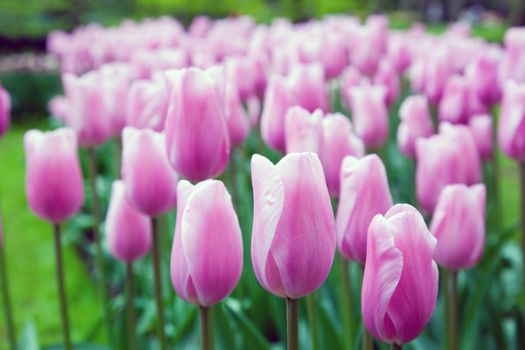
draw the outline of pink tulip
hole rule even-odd
[[[347,107],[351,107],[351,96],[353,88],[358,86],[364,83],[364,82],[368,82],[367,78],[363,77],[359,71],[355,67],[351,66],[346,68],[342,75],[341,80],[341,97],[343,102]]]
[[[384,215],[376,215],[370,225],[368,232],[367,253],[362,286],[361,304],[364,324],[370,333],[376,338],[387,343],[405,344],[413,340],[421,333],[433,314],[436,305],[438,289],[438,269],[433,257],[436,241],[434,237],[429,231],[421,215],[415,208],[405,204],[398,204],[393,207]]]
[[[510,81],[505,86],[503,93],[503,97],[498,128],[498,142],[503,152],[508,156],[518,161],[525,162],[525,84],[520,84]]]
[[[232,83],[227,84],[224,98],[225,108],[225,114],[227,119],[227,123],[231,147],[242,145],[248,136],[250,129],[250,122],[239,95],[238,88]]]
[[[178,186],[178,205],[176,225],[171,257],[171,276],[172,284],[179,296],[186,301],[195,304],[206,307],[219,302],[229,295],[238,282],[241,274],[243,262],[243,250],[241,229],[230,196],[222,182],[215,180],[208,180],[192,186],[188,181],[182,180]]]
[[[286,149],[287,153],[302,152],[311,152],[320,154],[323,143],[323,135],[322,124],[323,114],[321,110],[317,110],[313,113],[308,112],[307,110],[299,106],[294,106],[287,110],[285,121]]]
[[[179,174],[191,180],[198,181],[216,176],[222,173],[228,162],[230,147],[227,125],[222,102],[219,97],[218,87],[209,73],[196,68],[191,68],[175,73],[171,82],[171,95],[165,128],[166,134],[166,145],[170,162]]]
[[[456,124],[459,123],[467,123],[469,116],[469,87],[465,78],[461,76],[453,76],[448,79],[444,89],[443,95],[439,103],[439,117],[440,121],[444,121]]]
[[[379,147],[385,143],[388,137],[389,119],[388,109],[385,102],[386,90],[384,86],[377,86],[363,85],[352,89],[351,94],[352,118],[356,133],[363,141],[366,146],[372,148]]]
[[[261,125],[261,135],[266,144],[271,148],[285,153],[286,148],[285,131],[285,116],[288,108],[292,106],[292,98],[287,88],[285,79],[280,76],[274,76],[269,82],[265,96],[263,109],[260,123]]]
[[[26,194],[30,208],[36,215],[45,220],[55,223],[60,223],[71,217],[81,208],[83,201],[83,181],[77,151],[77,139],[74,131],[69,128],[62,128],[49,132],[42,132],[34,129],[25,133],[24,140],[26,159]]]
[[[433,127],[427,98],[421,95],[414,95],[405,99],[401,105],[399,112],[400,122],[397,133],[397,142],[401,153],[408,157],[413,158],[415,157],[415,144],[417,139],[423,137],[423,138],[428,137],[433,134]]]
[[[393,204],[385,168],[380,158],[375,153],[359,159],[349,156],[344,158],[340,173],[340,178],[341,187],[339,204],[336,217],[337,241],[339,250],[345,258],[364,264],[367,252],[367,239],[368,227],[375,214],[384,214]]]
[[[295,153],[285,156],[276,166],[265,158],[257,154],[252,157],[252,179],[254,198],[254,216],[251,247],[252,261],[257,279],[265,289],[278,296],[296,299],[311,293],[321,286],[327,277],[333,261],[335,249],[335,225],[329,196],[320,160],[314,153]]]
[[[524,38],[525,32],[525,27],[514,27],[508,29],[505,34],[504,40],[505,54],[501,63],[501,78],[502,82],[509,80],[513,80],[521,84],[525,83],[525,42]]]
[[[374,85],[384,85],[387,91],[386,96],[386,103],[389,107],[399,97],[400,91],[400,79],[396,70],[393,64],[387,59],[383,59],[380,63],[378,69],[375,74],[373,79]]]
[[[471,118],[469,122],[469,126],[473,136],[481,159],[484,160],[488,160],[492,159],[493,155],[493,130],[492,117],[487,114],[485,115],[478,115]]]
[[[48,107],[49,111],[53,117],[65,124],[68,124],[68,120],[67,120],[70,109],[68,100],[65,96],[55,95],[48,103]]]
[[[118,180],[113,182],[110,202],[105,225],[106,227],[106,236],[108,249],[113,256],[118,259],[127,262],[131,262],[140,258],[147,254],[151,246],[151,225],[150,218],[131,207],[126,197],[126,186],[122,180]]]
[[[10,122],[11,104],[11,99],[9,94],[7,90],[0,84],[0,137],[4,135],[9,127]]]
[[[441,191],[433,217],[430,229],[438,241],[434,254],[435,260],[441,265],[449,269],[457,270],[472,267],[479,261],[483,252],[485,240],[485,210],[486,192],[484,184],[479,184],[469,187],[461,184],[447,186]]]
[[[480,102],[487,106],[492,106],[500,100],[501,96],[501,91],[499,81],[499,69],[502,55],[500,49],[495,47],[491,47],[480,52],[478,56],[473,59],[466,69],[466,76],[473,91]]]
[[[130,87],[127,100],[126,125],[137,128],[149,128],[158,131],[164,130],[165,118],[167,113],[168,103],[168,94],[162,81],[158,80],[137,80]]]
[[[127,126],[123,132],[122,173],[122,177],[126,186],[126,192],[129,203],[138,211],[149,216],[158,216],[176,207],[176,185],[178,181],[178,175],[172,167],[168,159],[165,147],[165,135],[148,129],[136,129]]]
[[[298,64],[293,66],[287,78],[287,83],[289,87],[294,103],[301,106],[311,112],[317,109],[327,112],[330,107],[330,102],[323,68],[319,63],[307,64],[309,65]]]

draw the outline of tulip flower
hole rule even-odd
[[[389,116],[385,97],[387,92],[385,86],[377,86],[363,85],[352,89],[351,94],[352,119],[355,129],[356,134],[361,138],[366,146],[372,148],[380,147],[385,143],[388,136],[389,120]]]
[[[453,76],[448,79],[444,89],[443,95],[439,103],[439,117],[440,121],[445,121],[457,124],[458,123],[467,123],[469,116],[469,94],[467,80],[461,76]]]
[[[323,135],[322,124],[323,114],[321,110],[317,110],[313,113],[308,112],[307,110],[299,106],[289,108],[286,114],[285,121],[286,149],[287,153],[302,152],[311,152],[319,154],[323,143]]]
[[[326,113],[329,109],[329,105],[330,101],[326,84],[323,67],[318,63],[305,65],[299,64],[293,66],[287,78],[287,83],[291,92],[293,101],[307,110],[312,112],[319,108]]]
[[[286,152],[285,127],[285,116],[288,109],[292,104],[292,98],[287,88],[285,79],[279,76],[275,76],[270,80],[266,91],[263,109],[260,123],[261,131],[261,135],[266,144],[271,148],[282,152]]]
[[[172,80],[172,96],[170,100],[165,130],[166,134],[166,145],[170,162],[176,171],[181,175],[191,180],[198,181],[217,176],[225,169],[229,157],[230,145],[226,120],[219,97],[218,88],[209,74],[197,68],[189,68],[189,69],[178,72]]]
[[[400,80],[397,72],[392,62],[387,59],[383,59],[380,63],[378,68],[374,76],[373,81],[375,85],[384,85],[387,90],[386,97],[386,105],[391,106],[399,96],[400,92]]]
[[[482,115],[477,115],[472,117],[469,122],[469,126],[473,136],[481,159],[486,161],[493,158],[493,130],[492,117],[487,114]]]
[[[31,130],[25,133],[24,141],[26,156],[26,192],[29,205],[32,211],[39,217],[52,223],[58,224],[72,217],[81,207],[84,199],[82,174],[77,153],[77,138],[73,129],[67,128],[61,128],[50,132],[43,132],[36,130]]]
[[[502,54],[500,49],[496,47],[488,47],[487,49],[480,52],[478,56],[473,59],[466,68],[466,76],[473,91],[478,99],[486,106],[492,106],[500,100],[501,96],[501,90],[499,80],[499,70]]]
[[[433,257],[436,241],[435,237],[430,233],[421,214],[415,208],[405,204],[399,204],[391,208],[384,216],[379,214],[375,216],[370,225],[368,232],[367,253],[363,279],[361,302],[364,325],[374,337],[384,342],[400,346],[413,340],[421,333],[431,317],[436,305],[438,289],[438,269]]]
[[[525,66],[523,63],[525,59],[525,40],[523,40],[525,33],[525,27],[514,27],[508,29],[505,34],[504,39],[505,53],[501,63],[500,71],[501,79],[502,81],[513,80],[521,84],[525,83]]]
[[[341,79],[341,83],[340,92],[342,100],[345,106],[351,108],[351,92],[353,89],[355,87],[368,82],[367,78],[362,76],[360,72],[355,67],[351,66],[346,68],[342,75]]]
[[[126,127],[123,132],[122,178],[124,180],[127,198],[131,206],[136,210],[149,216],[158,216],[176,207],[176,185],[178,181],[178,175],[171,166],[165,148],[165,135],[148,129],[143,130]]]
[[[458,270],[473,267],[479,260],[483,252],[485,239],[485,210],[486,192],[484,184],[479,184],[468,187],[462,184],[447,185],[440,193],[430,228],[437,240],[434,256],[437,263],[449,269]]]
[[[11,104],[11,99],[9,94],[7,90],[0,84],[0,137],[4,135],[9,127],[10,122]]]
[[[248,136],[250,129],[250,122],[241,100],[237,87],[232,83],[227,83],[224,97],[225,109],[225,113],[227,120],[227,124],[231,147],[242,145]]]
[[[503,93],[503,97],[498,128],[498,142],[503,152],[509,157],[521,162],[525,162],[525,84],[520,84],[510,81],[505,86]]]
[[[417,139],[423,137],[423,138],[428,137],[433,134],[433,127],[428,104],[428,100],[423,95],[413,95],[405,99],[401,105],[399,112],[400,122],[397,133],[397,141],[399,149],[404,155],[411,158],[415,158],[415,144]]]
[[[384,214],[393,204],[385,168],[380,158],[375,153],[359,159],[349,156],[345,157],[340,171],[340,179],[341,187],[339,204],[336,217],[337,242],[340,253],[347,259],[364,264],[367,253],[367,241],[368,227],[375,214]]]
[[[136,80],[131,86],[128,93],[126,115],[126,125],[137,128],[149,128],[158,131],[163,131],[168,107],[168,96],[164,84],[158,80]]]

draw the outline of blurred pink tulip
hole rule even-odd
[[[330,108],[330,103],[327,86],[325,79],[323,68],[320,63],[313,63],[308,65],[298,64],[293,66],[287,78],[287,84],[292,96],[291,96],[295,104],[299,105],[310,112],[320,109],[324,112],[327,112]]]
[[[344,158],[340,173],[340,178],[341,187],[339,204],[336,217],[337,241],[340,253],[347,259],[364,264],[366,257],[368,227],[375,214],[384,214],[393,204],[385,168],[380,158],[375,153],[359,159],[349,156]]]
[[[361,302],[364,325],[375,338],[387,343],[394,343],[400,345],[410,342],[421,333],[433,314],[437,300],[439,271],[433,257],[436,241],[434,237],[429,231],[421,215],[415,208],[405,204],[398,204],[393,207],[384,215],[376,215],[372,221],[368,230],[367,254],[363,279]]]
[[[378,68],[374,76],[373,81],[375,85],[384,85],[387,91],[386,96],[386,102],[388,106],[391,106],[399,96],[400,92],[400,79],[396,70],[393,64],[387,59],[383,59],[380,63]]]
[[[493,158],[493,125],[492,116],[487,114],[482,115],[477,115],[472,117],[469,122],[469,126],[475,141],[481,160],[489,160]]]
[[[525,27],[512,27],[506,30],[504,40],[505,52],[500,69],[501,81],[504,82],[509,80],[513,80],[521,84],[525,83]]]
[[[227,83],[224,99],[225,107],[225,113],[227,120],[227,124],[231,147],[235,147],[244,143],[249,133],[251,124],[250,125],[250,120],[240,98],[237,88],[233,83]]]
[[[365,77],[359,72],[355,67],[351,66],[346,68],[342,75],[341,80],[341,85],[340,90],[342,100],[346,107],[351,107],[351,96],[353,88],[358,86],[369,80]]]
[[[398,128],[397,135],[397,142],[401,153],[408,157],[413,158],[415,157],[415,144],[417,139],[421,137],[425,138],[431,136],[434,132],[427,98],[421,95],[414,95],[406,98],[400,106],[399,115],[401,121]]]
[[[285,130],[285,118],[288,108],[292,106],[292,98],[287,88],[285,78],[278,76],[274,76],[269,82],[266,92],[264,102],[260,123],[261,129],[261,135],[266,144],[271,148],[284,153],[286,149]]]
[[[294,153],[286,156],[275,166],[269,160],[257,154],[252,157],[252,179],[254,198],[254,216],[251,247],[251,257],[257,279],[265,289],[278,296],[296,299],[311,293],[320,287],[327,277],[333,261],[336,241],[334,218],[320,160],[314,153]]]
[[[106,228],[106,235],[108,250],[115,258],[127,262],[131,262],[142,257],[147,254],[151,246],[151,225],[150,218],[131,207],[126,197],[126,191],[124,182],[120,180],[113,182],[110,203],[105,224]]]
[[[168,107],[168,95],[164,83],[158,79],[154,80],[138,80],[133,82],[129,90],[127,101],[126,125],[137,128],[149,128],[158,131],[163,131]]]
[[[10,124],[11,104],[11,99],[9,94],[7,90],[0,84],[0,137],[4,135],[8,129]]]
[[[504,153],[508,156],[518,161],[525,162],[525,84],[519,84],[511,81],[506,84],[504,89],[498,128],[498,143]]]
[[[366,147],[373,148],[382,146],[386,141],[388,136],[389,120],[389,116],[385,97],[387,92],[384,86],[363,85],[358,87],[354,87],[351,92],[352,119],[355,129],[356,134],[362,139]]]
[[[191,180],[199,181],[219,175],[225,168],[229,159],[230,145],[226,118],[224,114],[223,105],[220,99],[218,88],[210,74],[196,68],[191,68],[175,73],[172,80],[171,95],[165,128],[166,136],[166,145],[169,159],[172,165],[179,174]]]
[[[501,96],[501,90],[499,80],[499,69],[502,55],[500,49],[496,47],[491,47],[480,52],[478,56],[473,59],[466,68],[466,76],[473,91],[480,102],[487,106],[492,106],[500,100]]]
[[[65,124],[69,124],[67,119],[69,114],[69,103],[68,99],[64,96],[56,95],[49,101],[48,106],[49,111],[53,117]]]
[[[465,78],[461,76],[451,76],[446,82],[442,98],[439,103],[439,120],[456,124],[459,123],[466,123],[469,118],[469,87]]]
[[[480,259],[484,249],[485,237],[485,212],[486,190],[484,184],[479,184],[469,187],[461,184],[447,186],[441,191],[431,223],[430,230],[437,239],[437,243],[434,256],[437,263],[449,269],[455,270],[464,269],[474,266]]]
[[[185,301],[205,307],[218,303],[229,295],[238,282],[241,274],[243,262],[243,249],[241,229],[230,196],[222,182],[215,180],[208,180],[192,186],[188,181],[182,180],[178,186],[178,205],[176,225],[171,257],[171,281],[178,295]]]
[[[307,110],[299,106],[294,106],[287,110],[285,121],[285,128],[286,150],[287,153],[301,152],[311,152],[320,154],[323,141],[323,135],[322,124],[323,114],[321,110],[317,110],[313,113],[308,112]]]
[[[50,132],[42,132],[34,129],[25,133],[24,140],[26,159],[26,194],[30,208],[36,215],[45,220],[55,223],[60,223],[68,219],[76,213],[81,207],[84,199],[82,174],[77,153],[77,138],[73,129],[67,128],[61,128]]]

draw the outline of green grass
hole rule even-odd
[[[51,226],[33,215],[28,208],[24,190],[25,167],[24,163],[23,136],[27,126],[14,126],[0,141],[0,166],[1,171],[0,188],[1,203],[5,221],[5,248],[12,303],[18,337],[25,322],[35,322],[41,346],[61,342],[61,333],[58,302],[55,278],[55,267]],[[64,247],[64,258],[72,335],[74,342],[84,341],[90,337],[96,327],[100,326],[101,312],[100,303],[86,269],[72,247]],[[5,322],[2,314],[0,321],[0,349],[7,349]],[[41,122],[33,127],[45,128],[46,124]]]

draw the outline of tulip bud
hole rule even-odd
[[[317,110],[313,113],[308,112],[307,110],[299,106],[295,106],[288,109],[285,120],[286,149],[287,153],[302,152],[311,152],[319,154],[321,149],[323,140],[322,125],[323,114],[321,110]]]
[[[312,153],[294,153],[286,156],[276,165],[260,155],[253,155],[251,164],[254,199],[254,216],[251,247],[251,257],[257,279],[265,289],[278,296],[296,299],[313,292],[322,285],[329,273],[333,260],[335,249],[335,225],[329,196],[321,164],[318,157]]]
[[[525,66],[523,63],[525,59],[525,40],[523,39],[525,34],[525,27],[512,27],[506,30],[504,39],[505,53],[504,57],[501,63],[500,71],[501,79],[502,81],[513,80],[519,83],[525,83]]]
[[[7,90],[0,84],[0,137],[3,136],[9,127],[10,122],[11,104],[11,99],[9,94]]]
[[[320,109],[324,112],[328,112],[330,102],[323,67],[318,63],[311,64],[298,64],[293,66],[287,78],[287,82],[292,95],[292,98],[295,104],[299,105],[311,112]]]
[[[384,214],[393,204],[385,168],[380,158],[375,153],[359,159],[349,156],[344,158],[340,173],[340,179],[341,187],[339,204],[336,217],[337,241],[339,250],[346,259],[357,261],[362,264],[365,262],[366,256],[368,227],[375,214]]]
[[[181,180],[178,186],[178,205],[176,225],[171,257],[171,281],[178,295],[187,302],[207,307],[221,301],[229,295],[238,282],[241,274],[243,262],[243,250],[241,230],[230,196],[222,182],[215,180],[208,180],[193,186],[187,181]]]
[[[373,81],[375,85],[384,85],[387,91],[385,98],[385,101],[388,106],[391,106],[394,101],[399,97],[400,91],[400,80],[395,67],[392,62],[387,59],[383,59],[380,63],[378,69],[375,73]]]
[[[385,215],[376,215],[370,225],[368,232],[367,253],[363,279],[361,303],[364,324],[370,333],[376,338],[387,343],[405,344],[413,340],[421,333],[433,314],[436,305],[438,289],[438,269],[433,257],[436,241],[434,237],[429,231],[422,216],[415,208],[405,204],[398,204],[391,208]]]
[[[489,115],[478,115],[471,118],[469,122],[469,126],[471,131],[478,150],[480,156],[482,160],[488,160],[492,159],[493,155],[493,132],[492,117]]]
[[[126,125],[137,128],[149,128],[158,131],[163,131],[168,105],[168,95],[164,85],[161,81],[153,80],[136,80],[131,86],[129,90],[127,102]]]
[[[158,216],[176,207],[176,196],[178,176],[168,159],[165,147],[165,135],[149,129],[135,129],[127,126],[123,132],[122,177],[126,186],[126,193],[130,204],[138,211],[149,216]]]
[[[261,128],[261,135],[266,144],[271,148],[282,152],[286,152],[285,127],[285,116],[288,109],[292,104],[292,98],[287,88],[285,78],[278,76],[274,76],[270,81],[267,87],[260,124]]]
[[[151,245],[151,225],[150,218],[131,207],[126,197],[125,183],[121,180],[113,181],[110,203],[105,224],[106,228],[106,232],[107,246],[110,253],[116,258],[126,262],[131,262],[140,258],[147,254]]]
[[[385,86],[377,86],[363,85],[358,87],[353,88],[351,92],[352,119],[356,133],[363,141],[366,146],[371,148],[383,145],[386,141],[388,136],[389,120],[388,110],[385,102],[386,90]]]
[[[433,134],[433,127],[428,104],[428,100],[423,95],[413,95],[404,100],[400,107],[399,114],[401,121],[398,128],[397,135],[397,142],[401,153],[408,157],[413,158],[415,157],[415,144],[417,139],[421,137],[428,137]]]
[[[218,88],[209,74],[195,67],[175,73],[171,82],[173,84],[166,123],[166,145],[170,162],[177,172],[190,180],[199,181],[219,175],[224,169],[228,162],[230,147],[227,125],[219,95]]]
[[[244,143],[250,131],[250,121],[245,110],[240,98],[240,96],[236,86],[231,83],[227,83],[225,93],[224,99],[228,130],[230,141],[232,147],[238,146]]]
[[[355,67],[351,66],[346,68],[342,75],[341,80],[341,97],[343,102],[347,107],[351,107],[351,93],[354,87],[356,87],[364,83],[364,82],[368,82],[367,78],[363,77],[359,71]]]
[[[70,218],[81,208],[83,201],[83,181],[77,151],[77,139],[74,131],[69,128],[62,128],[49,132],[42,132],[34,129],[25,133],[24,140],[26,159],[26,192],[29,205],[32,211],[42,219],[55,223],[60,223]]]
[[[460,184],[446,186],[440,193],[430,228],[437,240],[436,248],[434,254],[435,260],[441,265],[449,269],[457,270],[472,267],[479,261],[483,252],[485,239],[485,210],[486,192],[484,184],[478,184],[470,187]]]
[[[466,76],[469,81],[472,88],[478,99],[486,106],[492,106],[500,100],[501,94],[499,79],[499,69],[502,55],[501,53],[501,49],[497,47],[488,47],[487,49],[480,52],[471,62],[466,69]]]
[[[519,84],[511,81],[506,84],[504,89],[498,128],[498,142],[503,152],[508,156],[518,161],[525,162],[525,84]]]
[[[447,121],[455,124],[460,123],[467,123],[469,116],[469,95],[467,81],[463,76],[453,76],[448,79],[444,89],[443,95],[439,103],[439,117],[440,121]]]

